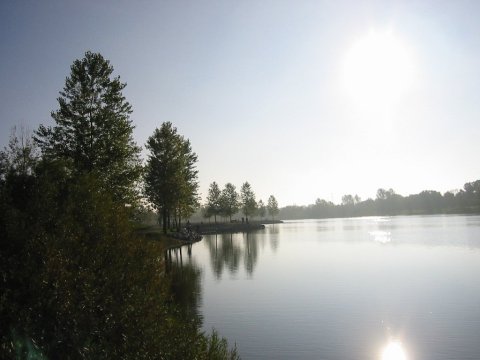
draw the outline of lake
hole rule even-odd
[[[304,359],[455,360],[480,359],[480,216],[443,215],[435,216],[375,217],[290,221],[280,224],[268,225],[265,230],[247,234],[209,235],[193,246],[190,257],[183,255],[183,262],[197,269],[200,277],[197,307],[203,319],[203,327],[207,332],[214,328],[231,343],[236,343],[242,359]]]

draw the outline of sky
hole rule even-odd
[[[4,1],[0,3],[0,146],[6,145],[12,127],[22,125],[34,131],[40,124],[55,125],[49,113],[58,108],[56,99],[70,71],[70,65],[87,51],[99,52],[110,61],[121,80],[127,83],[124,94],[133,107],[134,138],[141,147],[162,122],[169,121],[189,140],[198,156],[200,191],[205,200],[209,184],[214,181],[222,185],[230,181],[239,188],[244,181],[250,182],[258,198],[265,202],[272,193],[281,206],[312,204],[319,198],[339,203],[343,194],[357,194],[363,199],[374,197],[378,188],[392,188],[402,196],[428,190],[447,191],[462,188],[464,183],[480,179],[480,65],[480,1],[164,1]]]

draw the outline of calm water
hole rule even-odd
[[[203,326],[208,332],[213,327],[237,346],[243,359],[381,359],[386,345],[393,342],[406,353],[407,360],[455,360],[480,359],[480,216],[419,216],[291,221],[268,227],[263,231],[247,234],[208,236],[193,246],[190,262],[200,272],[199,310],[203,317]],[[384,360],[402,360],[401,352],[394,349]]]

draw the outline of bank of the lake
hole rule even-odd
[[[136,234],[137,234],[147,239],[158,242],[161,247],[165,250],[168,250],[184,246],[191,245],[196,242],[201,241],[202,237],[201,235],[193,231],[187,233],[177,232],[171,232],[164,235],[163,230],[159,225],[138,225],[135,230]]]
[[[255,220],[253,221],[243,222],[239,221],[225,222],[208,222],[192,223],[191,226],[192,229],[197,232],[204,235],[219,234],[225,234],[246,232],[250,232],[265,229],[265,225],[272,224],[279,224],[284,221],[278,220]]]
[[[172,231],[164,234],[160,225],[138,225],[136,231],[137,233],[150,238],[159,240],[168,247],[173,246],[186,245],[201,240],[201,238],[196,235],[230,234],[256,231],[265,229],[265,225],[280,224],[284,222],[281,220],[263,220],[259,221],[255,220],[255,221],[242,222],[238,221],[226,222],[194,222],[185,224],[179,232]]]

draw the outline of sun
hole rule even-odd
[[[390,31],[382,32],[373,31],[353,44],[345,59],[343,75],[346,89],[356,103],[371,110],[387,108],[399,101],[403,94],[408,90],[413,78],[413,67],[411,55],[406,45]]]

